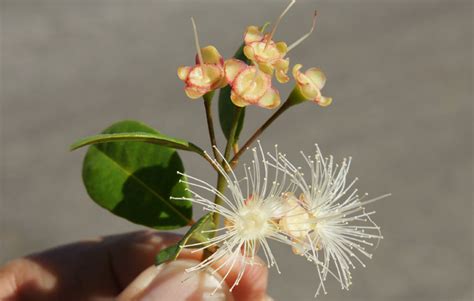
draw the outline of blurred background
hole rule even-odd
[[[354,284],[350,292],[341,291],[333,282],[323,300],[472,300],[473,242],[472,86],[473,82],[473,3],[467,0],[307,1],[299,0],[283,21],[274,37],[291,43],[309,29],[313,10],[318,9],[317,29],[311,37],[291,53],[292,63],[321,67],[329,77],[323,94],[334,97],[333,105],[325,109],[307,102],[294,108],[280,118],[261,138],[266,148],[278,143],[282,151],[296,156],[299,150],[311,151],[317,141],[325,154],[333,154],[338,159],[353,155],[352,177],[360,177],[359,188],[375,196],[390,192],[394,196],[374,204],[376,222],[382,227],[384,239],[365,269],[359,268],[354,273]],[[202,100],[192,101],[186,98],[176,74],[178,65],[192,64],[195,52],[190,16],[196,18],[202,45],[213,44],[228,58],[240,44],[245,26],[274,20],[288,2],[284,1],[150,1],[146,0],[120,1],[1,0],[1,149],[0,262],[67,242],[142,228],[109,214],[90,200],[81,182],[81,165],[85,150],[70,153],[67,146],[78,138],[97,133],[112,123],[124,119],[140,120],[169,135],[191,140],[203,146],[209,145]],[[316,287],[316,273],[306,261],[291,255],[291,250],[275,247],[282,274],[272,271],[269,292],[277,300],[312,300]],[[181,153],[187,172],[214,183],[215,176],[206,164],[193,154]],[[249,135],[272,112],[254,107],[248,109],[243,137]],[[280,89],[283,98],[290,89],[289,85]],[[221,145],[224,140],[221,131],[217,128]],[[194,212],[198,216],[203,213],[198,207]]]

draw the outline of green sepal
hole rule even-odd
[[[302,103],[307,101],[307,100],[303,95],[301,92],[299,87],[297,86],[296,85],[288,97],[287,101],[286,99],[284,106],[285,105],[289,107]]]

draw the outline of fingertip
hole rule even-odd
[[[160,271],[162,267],[151,266],[140,274],[136,279],[131,282],[121,294],[117,297],[116,301],[126,301],[133,300],[137,295],[148,287],[156,276],[157,276]]]
[[[236,301],[253,300],[267,300],[267,294],[266,296],[268,281],[268,269],[264,263],[259,259],[259,262],[248,266],[242,278],[237,286],[233,290],[233,295]],[[236,280],[235,279],[229,279],[229,281]],[[230,283],[227,284],[231,285]]]
[[[268,269],[266,265],[259,257],[255,257],[251,263],[246,263],[244,264],[239,261],[225,264],[223,267],[221,265],[226,261],[226,257],[212,266],[216,267],[221,266],[218,270],[219,274],[224,277],[225,275],[225,281],[229,287],[233,287],[232,294],[236,301],[240,301],[255,300],[255,301],[266,300],[266,294],[268,278]],[[241,279],[239,281],[238,285],[234,285],[238,278],[243,268],[245,269]]]
[[[211,269],[189,273],[184,272],[189,268],[199,264],[199,261],[186,259],[181,259],[158,266],[158,268],[154,267],[148,269],[135,279],[117,299],[119,301],[147,301],[151,300],[172,301],[197,300],[225,300],[230,301],[234,300],[227,285],[222,283],[222,277]]]

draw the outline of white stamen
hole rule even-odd
[[[295,3],[297,1],[295,0],[291,0],[287,7],[285,9],[277,19],[269,36],[268,37],[268,38],[265,45],[264,50],[266,49],[273,37],[279,24],[283,17]]]
[[[313,221],[303,219],[289,224],[297,230],[305,231],[303,223],[307,222],[312,226],[312,230],[307,230],[309,235],[303,243],[302,248],[306,250],[304,255],[312,262],[320,262],[316,264],[320,283],[316,292],[316,296],[322,291],[326,293],[324,285],[328,275],[333,276],[340,284],[342,289],[348,289],[352,283],[350,269],[356,268],[352,261],[358,262],[364,268],[363,257],[372,258],[372,255],[366,249],[378,244],[382,237],[380,230],[371,217],[376,211],[366,211],[364,207],[376,201],[389,196],[389,194],[366,200],[365,196],[359,197],[357,190],[352,188],[356,180],[350,181],[346,180],[351,162],[351,158],[343,160],[341,164],[336,164],[332,156],[324,157],[317,145],[314,158],[301,153],[311,173],[310,179],[308,183],[300,168],[293,165],[282,153],[268,156],[274,161],[269,165],[288,175],[291,180],[302,192],[305,207],[313,217]],[[376,244],[370,240],[376,239]]]
[[[188,185],[191,197],[181,197],[172,199],[188,200],[194,203],[204,206],[204,210],[222,215],[226,220],[222,228],[202,231],[205,233],[214,233],[214,237],[201,242],[187,244],[183,247],[193,248],[193,252],[198,252],[210,246],[218,246],[217,250],[207,258],[192,268],[187,269],[188,273],[206,268],[219,262],[218,270],[224,269],[224,281],[232,269],[239,265],[238,275],[231,288],[232,289],[239,283],[249,265],[257,264],[255,257],[258,249],[262,249],[269,266],[275,266],[279,270],[275,259],[267,240],[271,239],[292,246],[296,245],[285,233],[281,233],[276,221],[282,211],[280,197],[284,189],[290,187],[285,182],[288,174],[279,170],[270,173],[269,168],[270,164],[266,159],[259,141],[258,148],[253,149],[253,160],[250,166],[244,167],[245,176],[242,180],[238,178],[224,159],[221,165],[206,153],[208,159],[214,163],[217,169],[224,177],[230,192],[228,197],[218,191],[211,185],[195,177],[180,173],[186,180],[181,181]],[[216,196],[220,197],[226,206],[215,204],[212,200]],[[211,194],[214,197],[208,198],[193,190],[198,189]],[[243,181],[247,185],[244,195],[240,186]],[[223,155],[216,148],[218,156],[223,159]]]
[[[191,17],[192,24],[194,33],[195,43],[198,56],[199,60],[199,65],[204,64],[203,58],[200,45],[198,36],[197,27],[195,23],[195,21],[193,17]]]

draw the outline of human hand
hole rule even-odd
[[[194,300],[233,300],[237,301],[252,300],[271,300],[266,294],[268,270],[264,265],[255,265],[248,267],[239,285],[230,293],[226,284],[219,288],[213,296],[210,295],[222,278],[207,272],[184,274],[184,269],[196,264],[201,254],[184,250],[177,261],[157,267],[153,266],[155,256],[158,251],[177,242],[181,237],[175,234],[142,231],[132,233],[110,236],[99,239],[74,243],[11,261],[0,269],[0,301],[47,300],[89,301],[96,300],[138,301],[151,300],[169,301]],[[234,266],[226,280],[229,284],[233,284],[239,268]],[[228,272],[225,268],[221,273]]]

